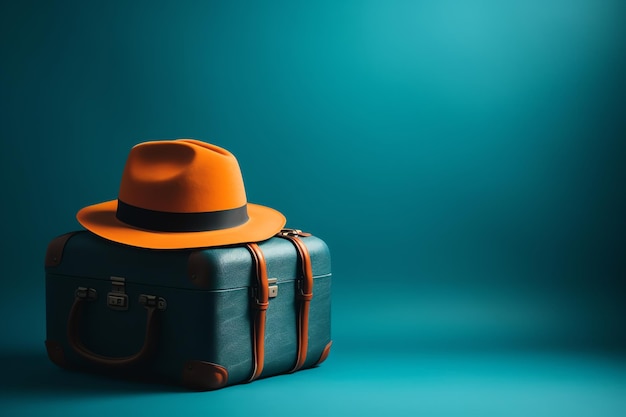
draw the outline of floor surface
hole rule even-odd
[[[517,352],[429,352],[415,353],[390,350],[386,352],[352,351],[339,345],[322,366],[294,374],[270,378],[213,392],[187,392],[175,387],[147,383],[131,382],[65,371],[57,368],[49,362],[43,349],[17,352],[3,352],[0,356],[0,365],[3,370],[0,385],[0,415],[5,416],[57,416],[142,415],[150,416],[199,415],[243,416],[261,412],[277,416],[475,416],[626,416],[626,358],[604,354]]]

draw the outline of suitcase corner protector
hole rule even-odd
[[[193,390],[204,391],[215,390],[226,386],[228,381],[228,372],[226,368],[220,365],[209,362],[194,360],[185,362],[182,373],[182,381],[183,385]]]
[[[56,341],[52,340],[46,340],[45,344],[48,356],[51,362],[58,366],[62,368],[66,368],[68,367],[62,347],[60,343]]]
[[[45,264],[46,268],[50,267],[54,267],[60,265],[65,247],[67,241],[78,232],[70,232],[59,236],[50,241],[46,251]]]

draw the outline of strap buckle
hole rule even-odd
[[[276,236],[295,237],[306,237],[311,236],[311,234],[307,232],[303,232],[302,230],[298,229],[289,228],[285,228],[276,234],[278,235]]]
[[[297,299],[309,301],[313,298],[313,293],[312,293],[309,288],[309,292],[305,293],[304,284],[304,279],[305,278],[301,277],[296,281],[296,287],[297,291],[296,296],[299,298]]]

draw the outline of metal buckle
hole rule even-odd
[[[307,232],[303,232],[302,230],[298,229],[289,228],[285,228],[276,234],[279,236],[301,237],[306,237],[311,236],[311,234]]]
[[[282,229],[278,234],[284,236],[301,236],[299,235],[303,232],[302,231],[298,229],[284,228],[286,229]]]

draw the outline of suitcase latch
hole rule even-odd
[[[278,295],[278,291],[277,278],[269,278],[268,281],[268,287],[269,291],[268,296],[270,298],[274,298]]]
[[[112,291],[107,294],[107,306],[112,309],[117,310],[128,310],[128,297],[125,292],[125,278],[111,276],[110,278],[112,286]]]

